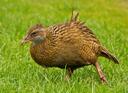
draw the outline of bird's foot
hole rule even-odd
[[[106,83],[107,83],[107,78],[106,80],[105,76],[101,76],[103,77],[100,77],[101,81],[103,84]]]

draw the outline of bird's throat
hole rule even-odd
[[[35,38],[32,42],[32,46],[38,45],[39,44],[43,42],[44,41],[44,37],[41,37],[39,36]]]

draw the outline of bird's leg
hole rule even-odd
[[[69,80],[71,76],[73,73],[73,69],[69,67],[67,68],[66,69],[66,73],[65,80]]]
[[[107,81],[101,69],[99,64],[98,63],[97,61],[94,65],[95,66],[100,78],[102,83],[107,83]]]

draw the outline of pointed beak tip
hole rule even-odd
[[[30,41],[29,37],[27,36],[29,35],[26,36],[21,40],[20,45],[22,46],[26,43]]]
[[[25,42],[24,41],[23,39],[20,43],[20,46],[23,46]]]

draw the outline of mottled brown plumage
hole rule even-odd
[[[116,63],[118,63],[118,60],[101,45],[99,41],[89,28],[85,26],[83,22],[77,20],[78,14],[72,14],[71,20],[70,21],[66,23],[48,27],[43,27],[42,25],[38,24],[30,28],[26,37],[25,37],[23,42],[32,41],[31,47],[30,48],[30,52],[33,59],[39,64],[45,67],[52,67],[67,68],[68,76],[65,77],[70,77],[74,70],[80,67],[82,67],[86,65],[90,65],[93,64],[96,68],[100,77],[103,82],[106,82],[106,80],[100,68],[97,60],[99,56],[102,56],[107,58],[115,62]]]

